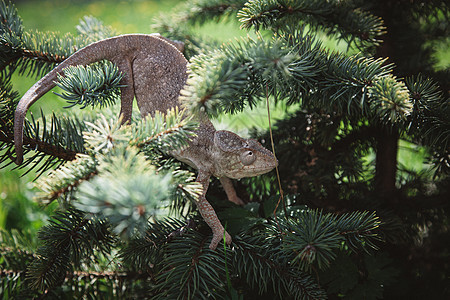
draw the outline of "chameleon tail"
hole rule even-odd
[[[16,164],[20,165],[23,161],[23,131],[25,118],[28,110],[36,101],[55,86],[55,82],[59,73],[63,73],[65,67],[77,65],[85,65],[105,59],[111,59],[120,52],[126,52],[132,50],[133,42],[145,35],[123,35],[99,41],[89,45],[79,50],[62,62],[31,87],[23,96],[16,107],[14,123],[14,141],[16,156]],[[121,44],[121,47],[116,46]]]

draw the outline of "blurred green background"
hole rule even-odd
[[[162,12],[168,12],[182,1],[173,0],[151,1],[144,0],[126,1],[111,0],[107,1],[68,0],[43,0],[21,1],[14,0],[15,5],[22,19],[25,30],[51,31],[76,33],[76,26],[84,16],[93,16],[114,28],[119,34],[130,33],[152,33],[150,26],[155,16]],[[35,174],[31,173],[21,177],[24,171],[16,169],[14,164],[0,170],[0,228],[9,229],[16,228],[20,230],[28,229],[35,233],[45,222],[49,213],[55,209],[56,203],[46,208],[39,207],[32,199],[36,191],[33,182]],[[267,107],[259,107],[250,114],[245,112],[236,116],[227,116],[215,121],[216,127],[229,129],[243,135],[247,134],[247,129],[253,126],[267,128]],[[194,29],[202,36],[224,41],[247,35],[248,31],[240,31],[238,21],[228,21],[220,24],[208,23]],[[422,161],[425,154],[424,150],[401,141],[399,157],[399,162],[409,168],[424,168]],[[41,107],[46,114],[56,111],[60,111],[64,105],[63,101],[52,93],[48,93],[39,104],[34,106],[31,111],[37,112]],[[39,79],[16,76],[12,79],[14,87],[22,95]],[[439,50],[437,54],[438,61],[436,68],[442,69],[450,66],[450,52],[446,42]],[[347,49],[346,43],[319,36],[327,47],[343,51]],[[271,116],[275,119],[281,117],[287,108],[279,104],[276,108],[272,107],[273,112]]]

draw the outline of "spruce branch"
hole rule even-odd
[[[81,133],[85,126],[83,122],[77,118],[69,118],[65,117],[57,118],[54,114],[47,124],[46,117],[41,113],[41,121],[37,121],[31,114],[31,121],[26,120],[24,134],[24,141],[25,153],[31,153],[32,155],[27,157],[23,165],[15,168],[28,168],[28,172],[35,168],[39,167],[38,173],[49,169],[53,166],[65,161],[74,160],[76,153],[84,153],[84,142]],[[10,162],[15,153],[13,141],[14,141],[13,130],[14,111],[19,99],[18,93],[12,90],[12,86],[6,82],[0,82],[0,110],[1,114],[0,123],[0,146],[4,151],[0,158],[0,163]]]
[[[293,81],[297,80],[297,76],[304,78],[311,75],[307,71],[313,69],[308,66],[307,58],[300,58],[292,51],[277,41],[264,42],[260,40],[256,41],[249,38],[233,44],[224,45],[220,51],[215,51],[205,55],[201,55],[192,60],[191,70],[192,74],[188,79],[187,84],[182,91],[182,99],[192,111],[204,111],[211,116],[217,116],[219,112],[235,112],[240,111],[246,106],[246,102],[253,105],[258,97],[264,95],[266,83],[270,86],[270,92],[279,93],[284,90],[278,86],[284,87],[291,86],[281,97],[292,94]]]
[[[184,54],[189,61],[194,56],[220,47],[220,42],[213,37],[203,38],[197,35],[191,26],[186,26],[186,24],[192,25],[205,23],[212,19],[217,21],[229,18],[240,9],[244,5],[245,1],[241,0],[226,1],[220,0],[209,1],[201,0],[196,0],[192,1],[187,1],[181,5],[179,5],[175,11],[169,14],[163,13],[156,17],[151,27],[154,31],[174,40],[179,40],[185,43]]]
[[[384,118],[386,110],[380,109],[376,115],[385,122],[398,122],[397,117],[407,114],[409,102],[401,95],[405,95],[404,84],[394,79],[388,80],[392,65],[385,65],[382,59],[367,58],[360,56],[347,56],[340,53],[330,53],[300,32],[292,36],[281,35],[269,41],[246,39],[239,42],[225,45],[222,49],[198,56],[191,61],[191,74],[182,93],[182,100],[191,111],[204,111],[211,116],[216,116],[222,112],[240,112],[248,103],[251,107],[265,95],[266,89],[278,100],[285,100],[289,102],[302,102],[303,107],[318,111],[325,110],[341,116],[352,114],[368,117],[373,114],[370,103],[382,103],[376,99],[384,97],[380,94],[383,89],[385,95],[390,94],[390,110],[396,118]],[[371,86],[384,86],[382,90]],[[387,102],[383,101],[386,105],[379,105],[386,108]],[[381,84],[388,81],[392,84]]]
[[[196,123],[192,121],[192,118],[185,116],[185,111],[179,111],[177,107],[169,110],[164,114],[161,112],[156,112],[152,118],[148,116],[133,125],[131,129],[131,145],[141,148],[148,154],[156,149],[168,153],[171,151],[180,149],[186,146],[189,139],[195,136],[194,131],[197,127]]]
[[[2,229],[0,231],[0,253],[2,258],[0,262],[0,270],[10,270],[11,273],[18,272],[25,269],[27,265],[33,261],[36,257],[33,251],[36,244],[36,238],[29,233],[22,233],[17,230],[13,229],[11,231],[7,231]],[[2,273],[7,275],[7,273]]]
[[[85,126],[83,122],[76,118],[68,118],[66,117],[58,118],[53,114],[49,123],[47,123],[45,115],[41,112],[41,122],[37,121],[31,114],[31,121],[25,122],[24,135],[24,154],[31,153],[19,168],[28,168],[27,172],[39,166],[36,172],[41,173],[65,161],[74,160],[77,153],[84,153],[83,137],[81,133]],[[9,144],[12,150],[13,147],[12,141],[14,136],[10,136]],[[39,163],[46,161],[43,165]]]
[[[9,1],[7,3],[3,0],[0,3],[0,35],[21,36],[23,30],[22,19],[18,16],[18,12],[14,5]]]
[[[0,72],[9,77],[17,68],[20,74],[25,74],[29,76],[41,77],[55,67],[55,65],[63,61],[73,53],[84,46],[100,39],[109,37],[116,34],[110,27],[105,26],[98,20],[92,17],[85,17],[77,28],[80,36],[74,36],[70,34],[66,34],[62,36],[49,32],[25,31],[22,25],[22,21],[13,5],[2,0],[0,3],[0,15],[1,19],[0,30]]]
[[[9,67],[11,71],[18,69],[19,74],[23,74],[32,77],[41,77],[54,68],[56,64],[60,63],[68,57],[74,52],[82,47],[82,40],[67,34],[63,36],[59,36],[54,33],[47,32],[27,31],[20,38],[19,45],[8,44],[7,46],[15,49],[15,55],[10,57],[9,61],[5,63],[5,67]]]
[[[17,9],[8,0],[8,4],[3,0],[0,3],[0,73],[4,76],[8,78],[12,75],[13,69],[12,67],[8,74],[6,71],[6,67],[20,57],[19,51],[18,50],[21,46],[21,41],[23,33],[23,29],[22,20],[18,15]]]
[[[87,152],[93,155],[102,154],[106,153],[110,151],[117,146],[126,145],[130,139],[130,132],[126,126],[121,126],[121,118],[112,118],[108,119],[104,114],[100,114],[99,118],[95,120],[95,123],[89,122],[85,122],[89,130],[83,131],[83,136],[86,144]]]
[[[205,236],[195,231],[190,230],[181,236],[177,237],[166,246],[166,257],[163,262],[165,266],[157,278],[157,283],[156,288],[160,291],[155,299],[163,298],[178,299],[184,298],[189,299],[195,298],[205,299],[211,296],[220,297],[225,293],[224,279],[226,259],[223,251],[213,251],[209,249],[208,244],[210,236]]]
[[[41,110],[41,121],[36,120],[33,114],[31,116],[31,121],[26,120],[24,128],[24,143],[25,153],[31,153],[32,155],[27,157],[23,165],[15,168],[28,168],[27,173],[33,169],[38,168],[38,173],[41,173],[65,161],[74,160],[76,153],[84,153],[84,142],[81,133],[85,126],[83,122],[77,118],[68,118],[66,117],[58,118],[53,114],[48,124]],[[13,161],[14,153],[14,142],[13,126],[15,109],[19,100],[19,95],[12,87],[7,78],[2,78],[0,85],[0,147],[3,151],[0,157],[0,164],[4,167]]]
[[[78,155],[76,159],[51,172],[49,176],[38,181],[41,192],[38,196],[42,202],[48,203],[55,199],[60,198],[65,202],[77,199],[74,205],[90,213],[101,214],[109,219],[117,232],[128,238],[134,233],[135,229],[142,233],[145,229],[147,219],[172,198],[172,208],[177,204],[182,204],[181,208],[187,206],[187,200],[196,201],[201,192],[201,185],[195,182],[195,178],[191,172],[182,171],[175,167],[164,169],[158,162],[159,157],[157,153],[168,152],[187,145],[187,139],[193,136],[193,131],[197,126],[175,110],[171,110],[165,115],[159,112],[153,117],[148,117],[131,126],[120,126],[121,122],[113,118],[108,120],[103,114],[93,123],[85,122],[88,130],[84,132],[83,138],[88,155]],[[142,149],[151,156],[144,157]],[[152,163],[160,166],[158,171]],[[134,220],[131,225],[126,223],[130,220]],[[105,183],[111,188],[104,188]],[[130,219],[126,216],[135,216]]]
[[[5,299],[30,299],[38,296],[38,293],[29,287],[29,282],[26,278],[27,266],[37,259],[37,257],[34,252],[37,246],[37,236],[29,231],[21,231],[13,229],[7,231],[2,229],[0,231],[0,298]]]
[[[239,11],[238,16],[242,23],[241,28],[253,28],[257,31],[261,29],[271,29],[275,32],[288,26],[294,28],[302,22],[312,25],[316,29],[319,27],[329,34],[335,34],[349,42],[356,41],[357,47],[377,46],[380,42],[380,36],[385,33],[385,29],[382,19],[373,15],[369,12],[365,11],[349,2],[343,3],[340,1],[325,1],[321,0],[311,1],[300,0],[296,1],[275,0],[265,1],[248,1],[243,8]]]
[[[374,243],[380,241],[380,237],[378,236],[377,231],[381,224],[380,220],[375,213],[363,212],[356,212],[347,213],[340,215],[334,222],[335,227],[339,234],[344,237],[346,241],[345,244],[354,251],[361,249],[367,251],[370,249],[378,250],[378,246]]]
[[[253,237],[247,234],[243,234],[234,238],[235,248],[233,252],[233,270],[236,276],[235,281],[238,286],[239,281],[244,281],[246,286],[248,285],[254,289],[261,295],[263,295],[271,290],[281,299],[286,295],[290,295],[297,299],[325,299],[326,295],[310,275],[296,269],[294,270],[280,250],[279,243],[274,239],[267,238],[259,235]]]
[[[114,118],[108,120],[104,115],[100,115],[100,117],[95,123],[87,122],[87,124],[91,129],[88,131],[83,132],[87,145],[88,151],[94,154],[99,153],[106,153],[118,145],[127,145],[141,149],[151,156],[151,151],[156,150],[166,152],[177,150],[186,146],[188,139],[195,136],[194,131],[198,125],[189,118],[185,118],[184,111],[180,111],[176,108],[168,110],[165,114],[161,112],[155,112],[154,116],[147,116],[128,126],[121,126],[121,121]]]
[[[231,0],[233,1],[215,0],[211,1],[205,0],[197,0],[193,1],[186,2],[186,11],[184,19],[195,24],[196,23],[202,24],[207,21],[212,20],[218,21],[228,17],[235,13],[244,6],[246,0]]]
[[[58,78],[56,85],[64,91],[62,94],[56,93],[55,94],[66,100],[69,104],[66,109],[79,104],[84,109],[87,105],[94,107],[98,105],[101,107],[113,104],[120,94],[120,88],[125,86],[119,84],[123,77],[123,75],[115,64],[105,60],[104,62],[86,66],[70,66],[64,70],[64,75],[58,74]]]
[[[7,78],[0,78],[0,116],[1,114],[0,123],[0,141],[4,142],[8,140],[8,137],[12,135],[13,129],[14,112],[18,102],[19,96],[19,92],[12,90],[12,85]]]
[[[163,14],[163,13],[154,19],[154,23],[150,26],[154,32],[158,32],[162,35],[170,39],[180,41],[184,43],[184,49],[183,54],[188,60],[201,53],[218,48],[220,44],[212,38],[203,38],[196,35],[193,29],[185,25],[183,21],[183,17],[176,13],[168,14]]]
[[[444,97],[438,85],[431,79],[420,75],[406,78],[406,84],[413,102],[413,109],[409,120],[408,129],[408,133],[425,145],[430,146],[433,152],[434,165],[436,166],[436,175],[441,174],[448,174],[450,162],[449,138],[450,134],[450,117],[449,119],[450,110],[449,99]]]
[[[189,77],[185,86],[181,92],[180,101],[186,103],[188,109],[194,112],[205,112],[211,116],[217,116],[222,107],[222,103],[227,99],[236,99],[238,95],[236,91],[244,89],[246,83],[245,80],[248,77],[247,72],[238,62],[228,59],[220,53],[213,53],[211,57],[208,59],[209,63],[192,69],[193,73]],[[239,104],[234,106],[243,108]]]
[[[109,220],[115,233],[126,239],[135,234],[144,234],[147,226],[147,220],[156,214],[158,208],[164,206],[170,196],[171,182],[170,173],[164,174],[156,173],[155,167],[146,160],[145,156],[136,149],[119,147],[112,150],[106,155],[99,158],[98,175],[89,181],[85,181],[78,187],[77,200],[73,205],[77,208]]]
[[[90,179],[97,174],[96,161],[90,156],[78,154],[74,160],[67,162],[60,167],[54,170],[48,175],[44,177],[39,177],[35,184],[40,190],[36,196],[39,203],[48,204],[57,199],[64,200],[61,202],[67,202],[73,198],[73,194],[82,182]]]
[[[313,267],[313,263],[317,263],[318,269],[327,268],[336,257],[336,250],[340,248],[343,239],[336,230],[331,221],[333,215],[326,215],[313,210],[306,213],[300,213],[296,219],[289,219],[284,225],[286,234],[283,240],[284,243],[283,250],[296,253],[293,263],[303,270],[310,271]]]
[[[180,24],[192,23],[190,24],[202,24],[211,20],[219,21],[228,17],[243,7],[246,1],[244,0],[234,0],[230,1],[218,0],[214,0],[210,1],[206,0],[190,0],[192,1],[187,1],[181,5],[176,9],[176,13],[172,13],[173,18],[168,17],[174,21],[167,24]],[[158,19],[162,19],[161,15]]]
[[[389,123],[394,124],[404,120],[412,113],[413,106],[409,96],[408,90],[403,82],[398,81],[394,76],[385,76],[373,82],[372,86],[369,87],[369,96],[373,99],[371,103],[371,107],[381,119],[384,124]]]
[[[109,253],[114,242],[114,238],[109,231],[109,226],[105,221],[90,219],[86,219],[83,212],[71,209],[66,212],[62,212],[58,213],[50,220],[50,224],[42,228],[38,234],[38,238],[42,241],[42,245],[38,249],[36,253],[37,259],[30,264],[28,271],[27,276],[31,282],[30,286],[35,289],[40,290],[50,289],[62,284],[72,264],[79,265],[82,259],[93,255],[95,250],[105,254]]]
[[[3,299],[32,299],[38,297],[39,294],[35,291],[31,290],[26,283],[25,271],[17,271],[5,269],[0,269],[0,296]]]
[[[295,218],[290,218],[285,221],[280,222],[281,230],[285,233],[281,250],[288,256],[293,255],[292,263],[301,269],[307,271],[311,270],[316,263],[319,269],[326,269],[336,259],[338,250],[345,244],[351,249],[354,250],[361,248],[376,248],[374,241],[378,240],[374,230],[381,224],[375,214],[369,214],[366,212],[356,212],[342,215],[338,218],[334,215],[329,213],[325,214],[316,210],[310,210],[308,211],[299,211],[295,213]],[[275,234],[279,231],[277,226],[272,225],[269,229]]]
[[[186,225],[182,220],[167,218],[162,220],[153,220],[148,223],[148,226],[144,236],[135,236],[130,239],[120,251],[118,256],[125,265],[133,270],[150,270],[156,274],[160,269],[164,267],[165,248],[174,232],[177,232]]]
[[[172,191],[171,202],[171,207],[170,205],[171,212],[176,212],[180,215],[186,214],[187,215],[192,212],[192,204],[198,201],[203,189],[201,184],[196,181],[196,178],[192,172],[180,169],[175,167],[174,171],[172,172],[173,180],[173,184],[177,187]]]
[[[195,136],[195,131],[197,124],[190,118],[185,116],[185,110],[179,112],[176,108],[167,111],[165,115],[160,112],[155,112],[154,117],[147,117],[135,123],[131,127],[131,136],[130,145],[135,146],[141,149],[158,169],[158,171],[171,172],[172,176],[172,186],[177,188],[171,189],[171,210],[181,212],[190,211],[189,205],[197,200],[202,190],[201,185],[195,181],[195,175],[191,172],[182,170],[180,162],[168,157],[172,151],[181,149],[187,146],[187,141]]]
[[[197,199],[201,192],[201,185],[194,182],[192,174],[175,170],[157,170],[152,163],[152,156],[146,157],[143,152],[164,151],[171,151],[187,145],[187,139],[192,136],[195,126],[174,109],[169,111],[165,116],[161,113],[156,113],[154,117],[147,117],[136,124],[120,127],[120,120],[108,120],[103,116],[94,123],[87,123],[93,130],[84,133],[88,152],[95,156],[97,163],[95,177],[81,183],[77,189],[75,206],[87,212],[107,218],[111,223],[115,232],[126,239],[137,233],[144,234],[148,219],[156,214],[161,207],[166,206],[170,198],[186,197],[193,200]],[[72,181],[75,176],[71,175]]]
[[[317,97],[311,97],[311,101],[318,100],[321,107],[326,107],[327,111],[336,111],[338,115],[351,115],[356,116],[361,115],[370,115],[370,99],[368,96],[368,88],[377,80],[389,75],[392,65],[386,65],[384,59],[380,59],[366,58],[359,55],[349,56],[334,52],[326,60],[327,68],[323,75],[326,79],[320,81],[318,88],[320,92]]]
[[[85,44],[90,44],[90,43],[104,39],[118,35],[115,29],[110,26],[103,25],[103,22],[92,16],[84,16],[80,21],[80,23],[76,27],[77,32],[81,38],[86,39]]]

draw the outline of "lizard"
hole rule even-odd
[[[124,76],[122,80],[120,113],[123,123],[129,122],[131,118],[133,100],[135,97],[142,116],[180,106],[179,99],[180,91],[186,82],[188,74],[188,63],[181,52],[184,46],[182,42],[172,41],[157,34],[126,34],[98,41],[78,50],[58,65],[30,88],[20,100],[16,108],[14,124],[14,139],[17,165],[23,163],[23,128],[27,111],[36,101],[55,86],[58,74],[64,74],[64,68],[76,65],[85,65],[102,60],[108,60],[116,64]],[[231,180],[260,175],[269,172],[279,164],[274,155],[255,140],[242,138],[238,135],[229,131],[216,129],[205,114],[199,114],[199,125],[195,135],[189,142],[187,147],[171,152],[172,156],[196,169],[198,173],[196,179],[202,186],[202,192],[196,204],[201,215],[212,231],[213,235],[209,248],[214,250],[224,237],[227,245],[231,244],[232,238],[226,231],[217,216],[213,208],[206,198],[206,194],[211,176],[219,178],[229,201],[239,205],[245,204],[237,195]]]

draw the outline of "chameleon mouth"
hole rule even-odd
[[[257,167],[251,166],[253,167],[245,166],[238,171],[237,169],[235,172],[231,172],[226,176],[233,179],[238,179],[252,177],[258,176],[269,172],[272,170],[277,166],[278,166],[278,162],[272,166],[269,167],[265,166]]]
[[[267,168],[259,170],[255,170],[255,175],[252,176],[257,176],[267,173],[271,171],[276,167],[274,166],[270,168]]]

